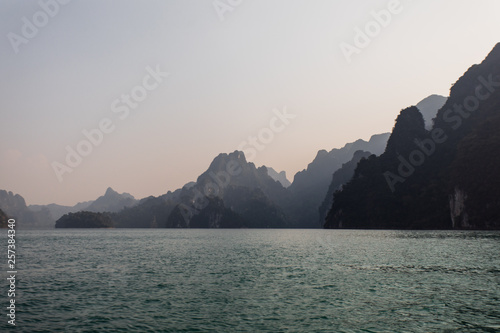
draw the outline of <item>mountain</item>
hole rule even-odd
[[[269,176],[276,181],[280,182],[283,187],[288,188],[291,184],[291,182],[287,179],[286,172],[284,171],[282,171],[279,173],[272,168],[268,167],[266,167],[267,171]]]
[[[319,228],[323,224],[318,222],[319,216],[318,210],[325,198],[333,173],[341,168],[345,164],[351,161],[341,175],[348,172],[347,168],[355,169],[352,160],[366,155],[360,154],[355,156],[356,151],[370,151],[370,154],[382,154],[389,138],[388,134],[373,135],[368,142],[361,140],[347,144],[343,148],[330,151],[320,151],[308,168],[295,176],[293,184],[289,183],[284,172],[278,173],[272,168],[264,167],[258,168],[253,164],[247,162],[243,153],[220,154],[211,164],[206,172],[199,177],[196,183],[184,187],[179,194],[179,202],[169,201],[168,205],[163,207],[163,212],[170,212],[165,225],[170,228],[209,227],[222,227],[277,228],[289,227],[296,228]],[[227,224],[226,216],[232,216],[236,222],[231,225]],[[227,168],[239,171],[237,176],[231,176]],[[201,222],[201,216],[211,216],[210,221]]]
[[[207,205],[200,210],[198,214],[195,214],[189,222],[189,227],[194,228],[243,228],[248,223],[241,216],[225,206],[223,200],[220,198],[216,197],[214,198],[209,198]],[[184,218],[180,209],[180,207],[176,207],[167,222],[171,227],[175,227],[179,226],[179,218],[182,222]]]
[[[244,153],[236,151],[229,154],[221,154],[214,159],[206,171],[199,176],[196,182],[187,183],[183,188],[159,197],[151,197],[143,199],[137,204],[110,215],[116,227],[123,228],[149,228],[153,227],[166,228],[280,228],[291,225],[284,211],[289,195],[287,190],[280,183],[269,176],[267,167],[258,168],[252,163],[247,162]]]
[[[167,220],[174,209],[180,201],[180,192],[183,190],[177,190],[158,197],[153,196],[140,200],[139,203],[134,206],[126,208],[116,213],[110,214],[115,226],[118,228],[165,228],[167,225]]]
[[[323,202],[319,208],[319,221],[322,226],[325,221],[328,211],[332,205],[333,201],[333,196],[336,191],[341,189],[343,185],[347,183],[351,180],[354,175],[356,167],[361,160],[369,158],[372,154],[370,152],[359,151],[355,152],[352,160],[346,163],[338,170],[333,174],[331,182],[327,193],[325,198]]]
[[[26,203],[24,198],[18,194],[14,194],[13,192],[8,192],[4,190],[0,190],[0,208],[4,211],[9,215],[17,217],[23,214],[27,207]]]
[[[385,152],[379,157],[373,156],[359,163],[352,180],[334,195],[334,201],[325,224],[327,228],[426,229],[500,229],[500,178],[498,174],[500,159],[496,153],[500,150],[500,118],[500,44],[498,44],[481,64],[472,66],[452,87],[447,102],[438,112],[431,130],[426,130],[424,119],[418,108],[413,107],[403,110],[397,119]]]
[[[17,194],[3,190],[0,190],[0,209],[7,215],[15,219],[16,219],[16,226],[21,229],[45,229],[54,227],[54,221],[47,209],[42,209],[36,213],[29,210],[23,197]]]
[[[437,114],[437,111],[443,107],[447,100],[447,98],[439,95],[432,95],[419,102],[416,106],[422,114],[425,122],[425,128],[429,130],[433,127],[433,121]]]
[[[27,209],[36,214],[48,214],[51,221],[56,221],[65,215],[82,211],[97,212],[107,212],[114,213],[126,208],[136,205],[138,202],[133,196],[127,193],[119,194],[111,188],[108,188],[104,195],[93,201],[88,201],[79,203],[74,206],[64,206],[55,204],[43,205],[29,205]]]
[[[308,165],[307,169],[299,172],[295,175],[294,180],[289,189],[293,192],[297,192],[320,185],[324,187],[325,193],[333,173],[341,167],[345,163],[351,160],[355,152],[360,150],[365,151],[369,151],[376,155],[383,153],[389,137],[390,133],[383,133],[385,134],[373,135],[368,142],[360,139],[355,142],[347,144],[342,148],[338,149],[334,149],[329,152],[322,150],[318,152],[313,162]]]
[[[127,193],[120,194],[112,189],[113,188],[108,188],[103,196],[100,197],[90,204],[85,210],[91,212],[118,212],[125,208],[131,207],[137,204],[138,202],[133,196]]]
[[[236,228],[244,227],[249,228],[277,228],[291,225],[285,215],[283,208],[288,199],[288,192],[281,184],[269,176],[267,167],[258,168],[252,163],[247,162],[243,152],[236,151],[230,154],[221,154],[214,159],[207,171],[198,177],[196,184],[183,188],[179,195],[180,202],[176,205],[167,220],[167,228],[217,227]],[[210,221],[203,221],[204,217],[210,217]]]
[[[85,210],[91,205],[93,201],[83,202],[79,203],[74,206],[64,206],[56,204],[42,205],[29,205],[28,208],[31,211],[36,213],[47,209],[52,220],[55,221],[64,215],[81,211]]]
[[[356,151],[368,151],[374,154],[381,154],[385,148],[389,137],[389,133],[372,136],[368,142],[361,140],[347,144],[342,149],[334,149],[329,152],[322,150],[318,152],[316,158],[308,165],[307,169],[297,173],[292,184],[288,189],[290,190],[292,197],[290,204],[287,208],[289,215],[294,217],[296,226],[303,228],[318,228],[322,226],[318,221],[318,209],[324,200],[331,182],[333,173],[340,169],[342,165],[352,160]]]
[[[315,192],[321,195],[323,199],[331,179],[332,174],[341,167],[345,163],[349,161],[353,158],[355,152],[360,150],[365,151],[369,151],[376,155],[383,153],[387,143],[390,133],[373,135],[368,142],[360,139],[355,142],[347,144],[342,149],[334,149],[329,152],[322,150],[318,152],[316,158],[308,165],[307,169],[299,172],[295,175],[294,180],[290,188],[291,191],[297,193],[304,191],[311,192]]]
[[[399,146],[400,139],[389,139],[390,133],[372,136],[368,142],[361,140],[347,144],[342,148],[319,152],[307,169],[296,174],[291,185],[284,172],[277,173],[274,169],[266,167],[257,167],[252,163],[247,162],[244,154],[238,151],[228,154],[221,154],[215,158],[206,171],[198,177],[197,181],[186,184],[182,189],[157,197],[149,197],[138,201],[128,193],[120,194],[110,188],[98,200],[81,203],[72,207],[53,204],[45,206],[33,205],[27,209],[24,199],[11,195],[4,198],[6,208],[14,207],[13,212],[21,212],[27,216],[24,220],[35,221],[42,220],[52,228],[55,220],[60,221],[58,226],[85,226],[88,217],[89,225],[100,225],[101,218],[92,220],[90,213],[106,212],[111,221],[101,225],[123,228],[309,228],[320,228],[325,215],[332,200],[333,192],[350,180],[357,164],[364,159],[374,157],[381,154],[387,146]],[[438,103],[439,97],[432,96],[420,103],[430,116],[432,107]],[[87,215],[73,214],[84,210]],[[409,119],[410,126],[415,119]],[[406,128],[402,133],[409,133]]]

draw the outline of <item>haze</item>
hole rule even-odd
[[[306,168],[320,149],[330,150],[355,140],[391,130],[398,112],[432,94],[448,95],[449,88],[472,64],[480,62],[500,39],[500,3],[494,0],[462,1],[400,1],[401,10],[349,63],[339,46],[343,43],[354,44],[355,30],[374,20],[371,12],[387,9],[390,1],[256,0],[244,1],[221,14],[211,1],[179,0],[117,1],[75,0],[60,7],[55,15],[28,42],[12,47],[12,33],[22,36],[23,16],[30,20],[42,9],[38,1],[1,1],[0,7],[0,81],[1,119],[0,126],[0,188],[20,194],[31,204],[72,204],[97,198],[109,186],[120,192],[128,192],[138,198],[166,193],[196,179],[219,153],[235,151],[249,136],[257,137],[279,111],[296,116],[279,128],[252,160],[258,165],[269,165],[278,171],[285,170],[291,181],[296,172]],[[67,146],[75,148],[85,137],[82,131],[96,129],[104,118],[110,119],[114,127],[70,173],[65,173],[59,181],[52,162],[65,163]],[[149,79],[147,95],[129,114],[113,111],[112,104],[137,87],[143,86],[145,77],[158,69],[169,74],[159,80]]]

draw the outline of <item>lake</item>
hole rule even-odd
[[[500,332],[500,232],[416,231],[275,230],[187,230],[151,229],[68,230],[19,230],[17,234],[17,254],[16,331],[24,332],[260,332]],[[1,330],[8,328],[6,315],[8,302],[4,296]],[[0,246],[7,254],[7,237],[3,231]],[[2,276],[6,277],[7,259],[2,260]]]

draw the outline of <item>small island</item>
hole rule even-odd
[[[55,228],[113,228],[114,226],[113,222],[109,215],[105,213],[97,213],[85,211],[73,213],[66,214],[56,221]]]

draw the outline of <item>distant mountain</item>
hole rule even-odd
[[[149,197],[139,201],[127,193],[120,194],[109,187],[104,195],[93,201],[81,203],[72,207],[56,205],[33,205],[27,209],[24,199],[11,195],[4,196],[5,205],[9,211],[25,213],[24,220],[35,221],[34,224],[54,226],[54,221],[60,221],[59,226],[73,226],[86,225],[82,221],[93,218],[90,213],[103,213],[112,220],[103,222],[100,216],[89,225],[101,225],[122,228],[301,228],[318,228],[332,202],[333,192],[350,180],[357,164],[371,155],[380,155],[387,146],[399,145],[401,140],[389,140],[390,133],[371,136],[369,141],[360,140],[347,144],[343,148],[319,151],[312,163],[304,170],[296,174],[292,184],[287,180],[285,172],[276,172],[273,168],[263,167],[258,168],[252,163],[247,162],[244,154],[238,151],[228,154],[221,154],[215,158],[206,171],[199,176],[196,182],[187,183],[182,189],[157,197]],[[430,116],[438,110],[431,110],[442,100],[437,96],[432,96],[420,103],[421,107]],[[85,210],[85,214],[73,214]]]
[[[108,188],[103,196],[100,197],[94,201],[81,202],[73,206],[64,206],[55,204],[43,205],[32,205],[28,206],[29,210],[37,214],[41,212],[48,212],[51,220],[56,221],[64,215],[81,211],[96,212],[106,212],[113,213],[118,212],[123,209],[131,207],[140,202],[133,197],[133,196],[127,193],[119,194],[111,188]]]
[[[138,202],[133,196],[127,193],[120,194],[112,189],[113,188],[108,188],[103,196],[100,197],[90,204],[85,210],[91,212],[110,212],[112,213],[121,211],[122,209],[131,207],[137,204]]]
[[[299,172],[295,175],[294,180],[289,189],[293,192],[299,192],[320,186],[322,188],[317,192],[326,192],[331,179],[332,174],[341,167],[345,163],[349,161],[353,158],[355,152],[360,150],[365,151],[369,151],[376,155],[382,154],[385,149],[390,133],[383,133],[385,134],[373,135],[368,142],[360,139],[352,143],[347,144],[342,148],[338,149],[334,149],[329,152],[322,150],[318,152],[316,158],[308,165],[307,169]]]
[[[85,210],[91,205],[93,201],[83,202],[79,203],[74,206],[64,206],[56,204],[42,205],[29,205],[28,208],[31,211],[36,213],[47,209],[49,213],[52,220],[55,221],[61,217],[66,214],[73,213]]]
[[[403,110],[398,117],[385,152],[379,157],[372,157],[359,163],[352,180],[334,195],[334,202],[324,225],[328,228],[399,229],[500,229],[500,159],[496,152],[500,151],[500,45],[499,43],[481,64],[472,66],[452,87],[448,101],[438,112],[431,131],[426,131],[424,119],[418,108],[412,107]]]
[[[4,190],[0,190],[0,208],[8,216],[16,219],[16,226],[21,229],[42,229],[53,228],[55,222],[52,218],[49,211],[46,209],[40,209],[39,211],[35,212],[30,211],[26,205],[25,199],[21,196]]]
[[[26,203],[24,198],[18,194],[14,194],[13,192],[8,192],[4,190],[0,190],[0,207],[3,211],[12,216],[16,217],[23,214],[27,207]]]
[[[419,102],[416,106],[422,114],[425,122],[425,126],[428,130],[432,128],[433,124],[433,119],[437,116],[437,111],[443,107],[447,101],[447,97],[445,97],[438,95],[432,95]]]
[[[379,155],[384,152],[390,133],[383,133],[385,134],[373,135],[368,142],[360,139],[352,143],[348,143],[342,148],[338,149],[334,149],[329,152],[322,150],[318,152],[316,158],[308,165],[307,169],[297,173],[290,188],[291,192],[298,192],[319,186],[324,190],[325,194],[331,179],[332,174],[344,164],[352,159],[355,152],[360,150],[365,151],[369,151],[376,155]],[[319,192],[323,192],[321,189]]]
[[[143,199],[136,205],[111,214],[115,226],[121,228],[149,228],[153,227],[166,228],[280,228],[293,226],[292,218],[286,215],[284,208],[289,206],[290,198],[289,192],[277,181],[270,177],[266,167],[257,168],[253,163],[247,162],[243,152],[236,151],[229,154],[221,154],[214,159],[206,171],[199,176],[196,182],[188,183],[181,189],[174,192],[170,192],[160,197],[151,197]]]
[[[279,173],[272,168],[270,167],[266,167],[269,176],[276,181],[280,182],[283,187],[288,188],[291,184],[291,182],[287,179],[286,172],[284,171],[282,171]]]

